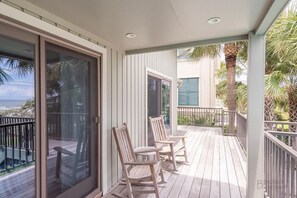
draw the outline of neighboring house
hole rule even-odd
[[[178,106],[186,106],[209,107],[216,107],[216,82],[215,73],[216,69],[220,67],[220,61],[219,57],[215,58],[203,58],[199,61],[191,60],[186,59],[188,58],[179,57],[177,63],[177,76],[181,83],[178,89]]]

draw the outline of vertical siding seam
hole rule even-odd
[[[111,83],[110,87],[111,85],[111,112],[110,116],[111,122],[110,121],[111,125],[111,126],[108,127],[111,128],[112,128],[112,116],[113,118],[112,112],[113,108],[112,99],[113,96],[112,95],[113,91],[112,93],[112,73],[113,75],[112,67],[113,63],[112,56],[113,58],[112,54],[113,55],[112,47],[110,50],[111,65],[110,69],[111,71],[110,75]],[[111,134],[110,144],[111,142],[110,146],[111,152],[110,160],[111,158],[111,166],[113,163],[112,164],[114,152],[113,149],[113,142],[112,140],[113,138]],[[111,175],[111,185],[114,185],[113,176],[113,171],[111,170],[113,170],[112,166],[110,167]]]
[[[115,79],[116,81],[115,83],[116,85],[116,110],[118,116],[118,103],[119,97],[118,82],[118,67],[119,69],[118,64],[118,51],[116,51],[116,65],[115,65],[116,67],[115,72],[116,70],[116,75],[115,73],[116,79]],[[117,168],[116,170],[117,170],[116,172],[117,176],[118,177],[116,177],[118,181],[119,179],[118,164],[118,154],[116,158],[116,162],[115,164]],[[118,126],[118,121],[119,117],[117,116],[116,117],[116,122],[115,122]]]
[[[143,135],[142,140],[142,145],[146,145],[145,142],[145,137],[146,133],[145,126],[145,109],[146,107],[147,109],[146,104],[144,99],[146,96],[145,90],[146,92],[145,83],[144,83],[146,80],[146,74],[145,70],[146,72],[145,61],[145,55],[143,55],[142,60],[142,76],[144,76],[144,77],[141,82],[141,91],[142,89],[141,95],[142,93],[141,103],[143,104],[142,109],[142,115],[141,119]]]

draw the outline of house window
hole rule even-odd
[[[185,78],[180,80],[182,80],[182,84],[179,88],[178,91],[178,104],[181,106],[199,106],[199,78]]]

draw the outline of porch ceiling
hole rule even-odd
[[[43,0],[27,0],[32,3],[100,37],[117,45],[126,51],[133,50],[158,47],[218,38],[231,37],[241,35],[246,35],[251,31],[256,30],[261,22],[266,15],[274,2],[273,0],[209,0],[205,1],[201,0],[107,0],[90,0],[86,1],[76,0],[53,0],[49,1]],[[221,23],[213,25],[208,24],[207,20],[212,17],[221,17]],[[134,39],[129,39],[124,35],[131,32],[138,36]],[[273,12],[277,15],[284,7],[279,5]],[[279,0],[283,2],[287,2],[287,0]]]

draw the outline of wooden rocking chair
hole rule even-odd
[[[188,162],[186,146],[185,140],[186,136],[167,136],[166,129],[164,123],[163,117],[161,116],[159,117],[153,118],[149,117],[151,127],[153,134],[155,146],[158,148],[162,148],[162,149],[159,153],[161,154],[159,155],[164,155],[168,156],[169,160],[172,158],[173,165],[175,172],[177,169],[176,158],[177,154],[178,154],[183,151],[185,159],[186,164]],[[182,145],[178,144],[174,141],[176,139],[181,139],[182,141]]]
[[[163,182],[164,180],[163,172],[161,162],[159,156],[159,149],[155,148],[146,149],[142,149],[141,153],[146,152],[156,152],[157,160],[151,161],[137,161],[135,153],[133,149],[129,135],[128,128],[124,122],[124,125],[118,128],[113,127],[113,131],[117,146],[120,158],[124,172],[124,176],[126,180],[126,184],[128,189],[129,194],[129,198],[133,198],[133,193],[155,193],[157,198],[159,198],[159,194],[157,180],[159,173]],[[132,184],[136,183],[147,182],[149,181],[153,183],[154,190],[137,191],[132,191]]]
[[[88,133],[84,133],[80,131],[86,126],[83,124],[78,125],[81,127],[79,131],[77,139],[77,143],[75,151],[71,151],[59,146],[54,147],[53,150],[57,151],[56,166],[56,178],[60,178],[61,172],[63,175],[63,183],[67,186],[72,186],[77,183],[81,180],[86,177],[88,173],[89,163],[88,155],[89,151],[88,152],[89,146],[89,137]],[[63,158],[65,159],[64,164],[63,162]]]

